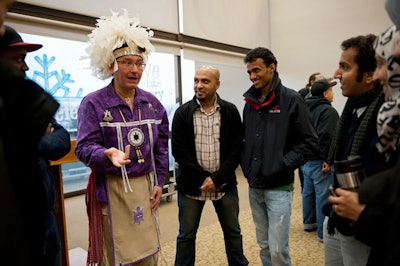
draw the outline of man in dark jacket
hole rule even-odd
[[[394,25],[383,32],[375,43],[375,56],[377,60],[377,68],[373,78],[383,86],[387,98],[385,103],[380,108],[377,119],[378,133],[378,141],[376,145],[379,151],[385,155],[391,168],[365,179],[361,184],[358,194],[340,189],[335,189],[340,197],[329,197],[332,202],[339,205],[335,208],[338,215],[352,220],[355,224],[355,237],[371,247],[367,265],[400,265],[400,244],[399,240],[400,232],[400,161],[399,157],[400,109],[399,85],[393,81],[400,75],[400,45],[398,41],[400,37],[400,2],[396,0],[386,0],[385,7],[387,12]]]
[[[228,265],[248,265],[248,261],[243,253],[242,238],[238,217],[239,213],[238,195],[235,171],[238,166],[243,143],[243,127],[239,113],[235,105],[221,99],[216,92],[220,85],[219,70],[211,66],[202,66],[195,72],[194,83],[195,95],[193,99],[179,107],[175,113],[172,125],[172,152],[178,165],[176,176],[178,195],[179,219],[180,223],[175,262],[175,266],[186,266],[195,265],[195,242],[202,211],[206,200],[211,200],[219,219],[223,231],[228,261]]]
[[[40,265],[61,265],[61,244],[55,218],[52,212],[55,199],[54,182],[53,178],[50,173],[49,164],[49,160],[56,160],[61,158],[70,151],[70,137],[67,131],[53,119],[52,119],[43,132],[37,147],[37,157],[36,164],[38,164],[40,172],[40,177],[35,176],[30,178],[36,185],[30,189],[34,190],[37,203],[34,207],[36,211],[35,216],[38,220],[37,227],[29,229],[34,231],[37,236],[35,245],[39,247],[40,254],[43,260]],[[23,42],[22,38],[14,29],[5,24],[5,33],[0,39],[0,59],[10,64],[21,78],[25,78],[26,72],[29,68],[25,62],[26,53],[40,49],[43,45]],[[25,105],[19,108],[24,109]]]
[[[342,93],[348,99],[341,115],[327,161],[331,165],[336,161],[344,161],[355,156],[359,157],[367,177],[382,170],[385,165],[385,156],[378,151],[375,145],[377,140],[377,115],[380,107],[384,101],[384,96],[380,85],[375,84],[373,77],[376,67],[375,52],[373,46],[376,36],[372,35],[358,36],[343,41],[341,45],[342,51],[339,61],[339,65],[334,77],[340,80]],[[324,208],[324,214],[329,215],[329,222],[325,218],[325,224],[330,226],[324,227],[324,239],[325,265],[366,265],[370,251],[370,247],[354,238],[354,221],[349,220],[339,217],[348,201],[341,190],[336,189],[336,197],[329,197],[332,208]],[[334,185],[338,188],[338,165],[336,163]],[[348,191],[354,198],[358,198],[357,192]],[[356,170],[348,169],[349,174]]]
[[[0,248],[2,252],[2,265],[44,265],[43,250],[42,242],[44,233],[43,219],[38,214],[36,207],[42,203],[37,196],[42,186],[41,181],[41,175],[38,163],[38,143],[52,117],[60,105],[54,99],[35,83],[26,79],[6,60],[0,58],[0,81],[2,85],[0,91],[0,119],[2,123],[0,131],[0,201],[4,203],[0,217],[0,227],[4,230],[0,243]],[[14,2],[13,0],[0,0],[0,37],[6,32],[3,25],[6,12]]]
[[[249,185],[249,199],[256,230],[257,241],[261,249],[260,255],[263,265],[291,265],[289,250],[289,235],[294,183],[294,170],[304,163],[317,153],[318,141],[316,133],[313,127],[309,111],[302,96],[295,91],[282,86],[277,70],[277,61],[271,51],[260,47],[249,51],[244,60],[246,64],[249,77],[253,85],[244,95],[246,103],[243,112],[243,118],[245,129],[245,140],[244,149],[242,153],[241,166]]]
[[[313,125],[317,133],[319,141],[319,153],[300,168],[304,175],[304,183],[302,193],[303,221],[303,227],[305,231],[310,231],[317,228],[317,237],[318,241],[323,242],[323,224],[325,216],[322,212],[322,205],[327,202],[329,194],[329,187],[333,182],[333,171],[330,169],[323,169],[323,163],[326,162],[331,142],[334,136],[336,127],[339,117],[337,111],[332,107],[331,103],[333,100],[333,87],[337,82],[329,82],[326,78],[321,78],[313,83],[311,87],[311,95],[306,101],[311,114]]]

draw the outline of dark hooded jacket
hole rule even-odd
[[[321,160],[326,161],[331,143],[335,135],[335,131],[339,117],[338,112],[332,106],[330,102],[322,96],[311,96],[305,100],[310,111],[313,125],[317,133],[319,142],[319,153],[310,160]]]
[[[260,91],[253,86],[249,90],[244,93],[246,103],[243,112],[243,119],[245,130],[245,142],[241,160],[241,166],[244,174],[248,181],[250,187],[255,188],[270,189],[290,184],[294,182],[294,170],[311,158],[317,154],[318,146],[318,141],[317,136],[312,124],[310,114],[304,100],[300,94],[283,86],[276,72],[271,85],[271,88],[264,102],[259,102],[260,95]]]
[[[43,204],[40,205],[40,208],[43,208],[43,213],[49,212],[52,210],[55,200],[54,179],[50,172],[50,164],[49,160],[59,160],[69,152],[71,147],[70,142],[70,136],[67,130],[59,124],[58,124],[53,117],[51,123],[54,130],[51,134],[43,136],[40,141],[38,146],[39,156],[39,165],[41,172],[42,181],[43,185],[43,191],[42,196]]]

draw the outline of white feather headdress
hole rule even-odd
[[[148,28],[140,26],[138,18],[129,18],[127,10],[123,9],[123,13],[112,12],[111,17],[102,16],[97,21],[96,28],[87,36],[89,37],[88,46],[86,50],[90,58],[91,62],[90,64],[94,75],[103,80],[109,78],[111,75],[109,68],[113,62],[114,64],[116,59],[117,58],[124,55],[140,55],[146,64],[149,53],[155,50],[149,39],[154,33]],[[116,63],[114,67],[118,67]]]

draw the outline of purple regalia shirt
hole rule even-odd
[[[153,163],[151,149],[151,145],[153,145],[153,152],[154,162],[158,183],[162,187],[168,171],[168,147],[169,127],[167,114],[165,109],[157,98],[152,94],[139,88],[136,88],[133,113],[127,103],[117,95],[111,81],[109,85],[84,97],[78,110],[78,126],[77,143],[75,151],[77,158],[86,165],[101,173],[122,176],[121,169],[114,166],[104,153],[106,149],[113,147],[123,150],[126,145],[130,144],[128,136],[131,131],[131,143],[135,141],[135,137],[132,137],[132,132],[138,131],[144,133],[140,139],[143,142],[138,146],[144,159],[144,163],[138,163],[138,158],[134,146],[131,147],[130,157],[131,163],[126,166],[127,174],[132,177],[144,175],[153,171]]]

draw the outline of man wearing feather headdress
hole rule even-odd
[[[98,19],[96,27],[89,36],[88,51],[93,71],[101,80],[113,77],[109,85],[88,95],[83,99],[78,111],[78,129],[76,155],[81,161],[92,169],[87,188],[87,210],[89,218],[89,236],[88,265],[157,265],[157,254],[160,249],[157,208],[161,199],[164,180],[168,170],[168,122],[166,110],[154,95],[138,87],[149,53],[154,50],[149,40],[153,32],[140,26],[137,18],[130,18],[125,10],[120,14],[114,12],[111,16]]]

